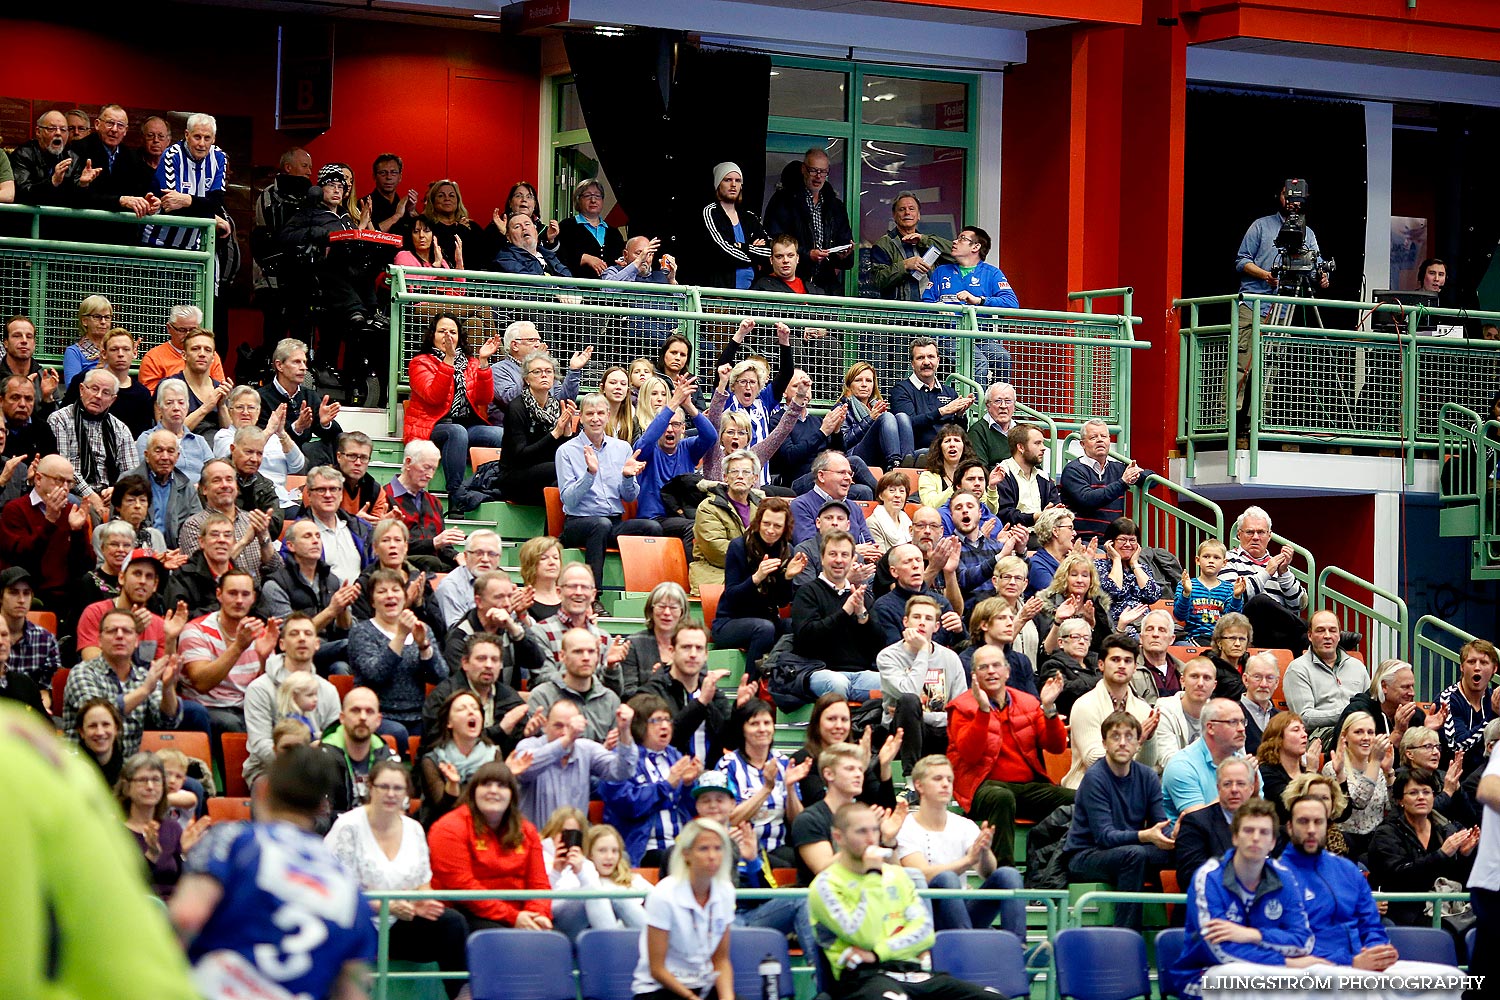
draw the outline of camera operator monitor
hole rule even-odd
[[[1372,300],[1378,304],[1401,305],[1407,307],[1437,308],[1438,304],[1438,293],[1421,290],[1407,290],[1385,289],[1373,291]],[[1378,313],[1372,325],[1373,329],[1386,332],[1407,332],[1408,325],[1401,316],[1393,313]],[[1424,313],[1418,317],[1417,332],[1427,336],[1440,335],[1436,316]]]

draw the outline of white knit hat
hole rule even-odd
[[[715,191],[717,191],[724,178],[729,172],[739,173],[743,180],[743,172],[737,164],[731,161],[723,161],[714,166],[713,171],[713,186]]]

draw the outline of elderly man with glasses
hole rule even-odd
[[[784,234],[794,237],[803,250],[795,275],[810,284],[840,294],[844,286],[843,273],[851,264],[853,238],[847,209],[830,184],[830,159],[822,147],[813,147],[807,150],[799,164],[790,164],[783,170],[781,187],[768,201],[764,217],[766,229],[771,235]]]
[[[140,464],[140,456],[133,436],[123,422],[108,412],[117,397],[119,389],[115,377],[107,369],[97,368],[85,373],[80,384],[79,401],[54,411],[48,418],[48,426],[58,441],[58,453],[71,464],[75,471],[70,490],[103,515],[108,492],[119,478]]]
[[[67,120],[61,111],[44,112],[36,121],[35,138],[20,145],[9,155],[14,177],[16,203],[35,205],[61,205],[67,202],[68,189],[65,183],[74,163],[66,148],[69,137]]]
[[[529,353],[547,350],[540,333],[534,323],[522,320],[511,323],[502,335],[503,358],[492,359],[491,370],[494,382],[495,405],[490,412],[492,426],[503,429],[505,412],[511,402],[522,390],[524,384],[521,363]],[[549,393],[550,398],[576,400],[581,384],[581,373],[592,357],[593,349],[591,345],[571,357],[566,378],[553,386]]]
[[[94,132],[70,145],[69,153],[74,159],[74,167],[68,178],[70,203],[76,207],[108,211],[128,211],[142,218],[160,211],[161,203],[153,189],[154,176],[137,151],[123,146],[129,130],[129,117],[117,103],[103,106],[94,123]],[[137,242],[137,232],[126,227],[107,224],[88,228],[95,242]]]

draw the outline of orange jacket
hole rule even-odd
[[[1039,700],[1028,693],[1007,687],[1007,706],[981,713],[971,688],[949,703],[948,756],[955,773],[955,796],[965,810],[969,809],[975,792],[986,779],[1020,783],[1048,780],[1041,750],[1060,755],[1067,747],[1067,729],[1061,716],[1045,717]]]

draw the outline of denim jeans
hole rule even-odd
[[[878,466],[887,472],[899,465],[900,461],[905,455],[914,453],[914,437],[909,414],[888,412],[875,419],[874,425],[848,452],[851,462],[857,457],[866,463]]]
[[[938,337],[940,348],[946,357],[953,360],[953,370],[961,374],[968,374],[981,388],[981,393],[995,382],[1012,382],[1013,363],[1011,353],[999,341],[977,339],[972,341],[972,373],[958,372],[958,340],[953,337]]]
[[[815,700],[828,692],[836,692],[847,699],[862,701],[867,700],[869,691],[881,689],[880,672],[870,670],[849,672],[830,669],[814,670],[808,681]]]
[[[989,928],[999,914],[1002,929],[1015,934],[1024,944],[1026,932],[1025,899],[1016,898],[1008,900],[990,900],[932,899],[935,926],[938,930],[953,929]],[[1022,877],[1015,868],[1002,865],[983,881],[981,889],[1020,889],[1023,885]],[[967,883],[955,872],[944,872],[929,880],[929,887],[936,889],[963,889]]]

